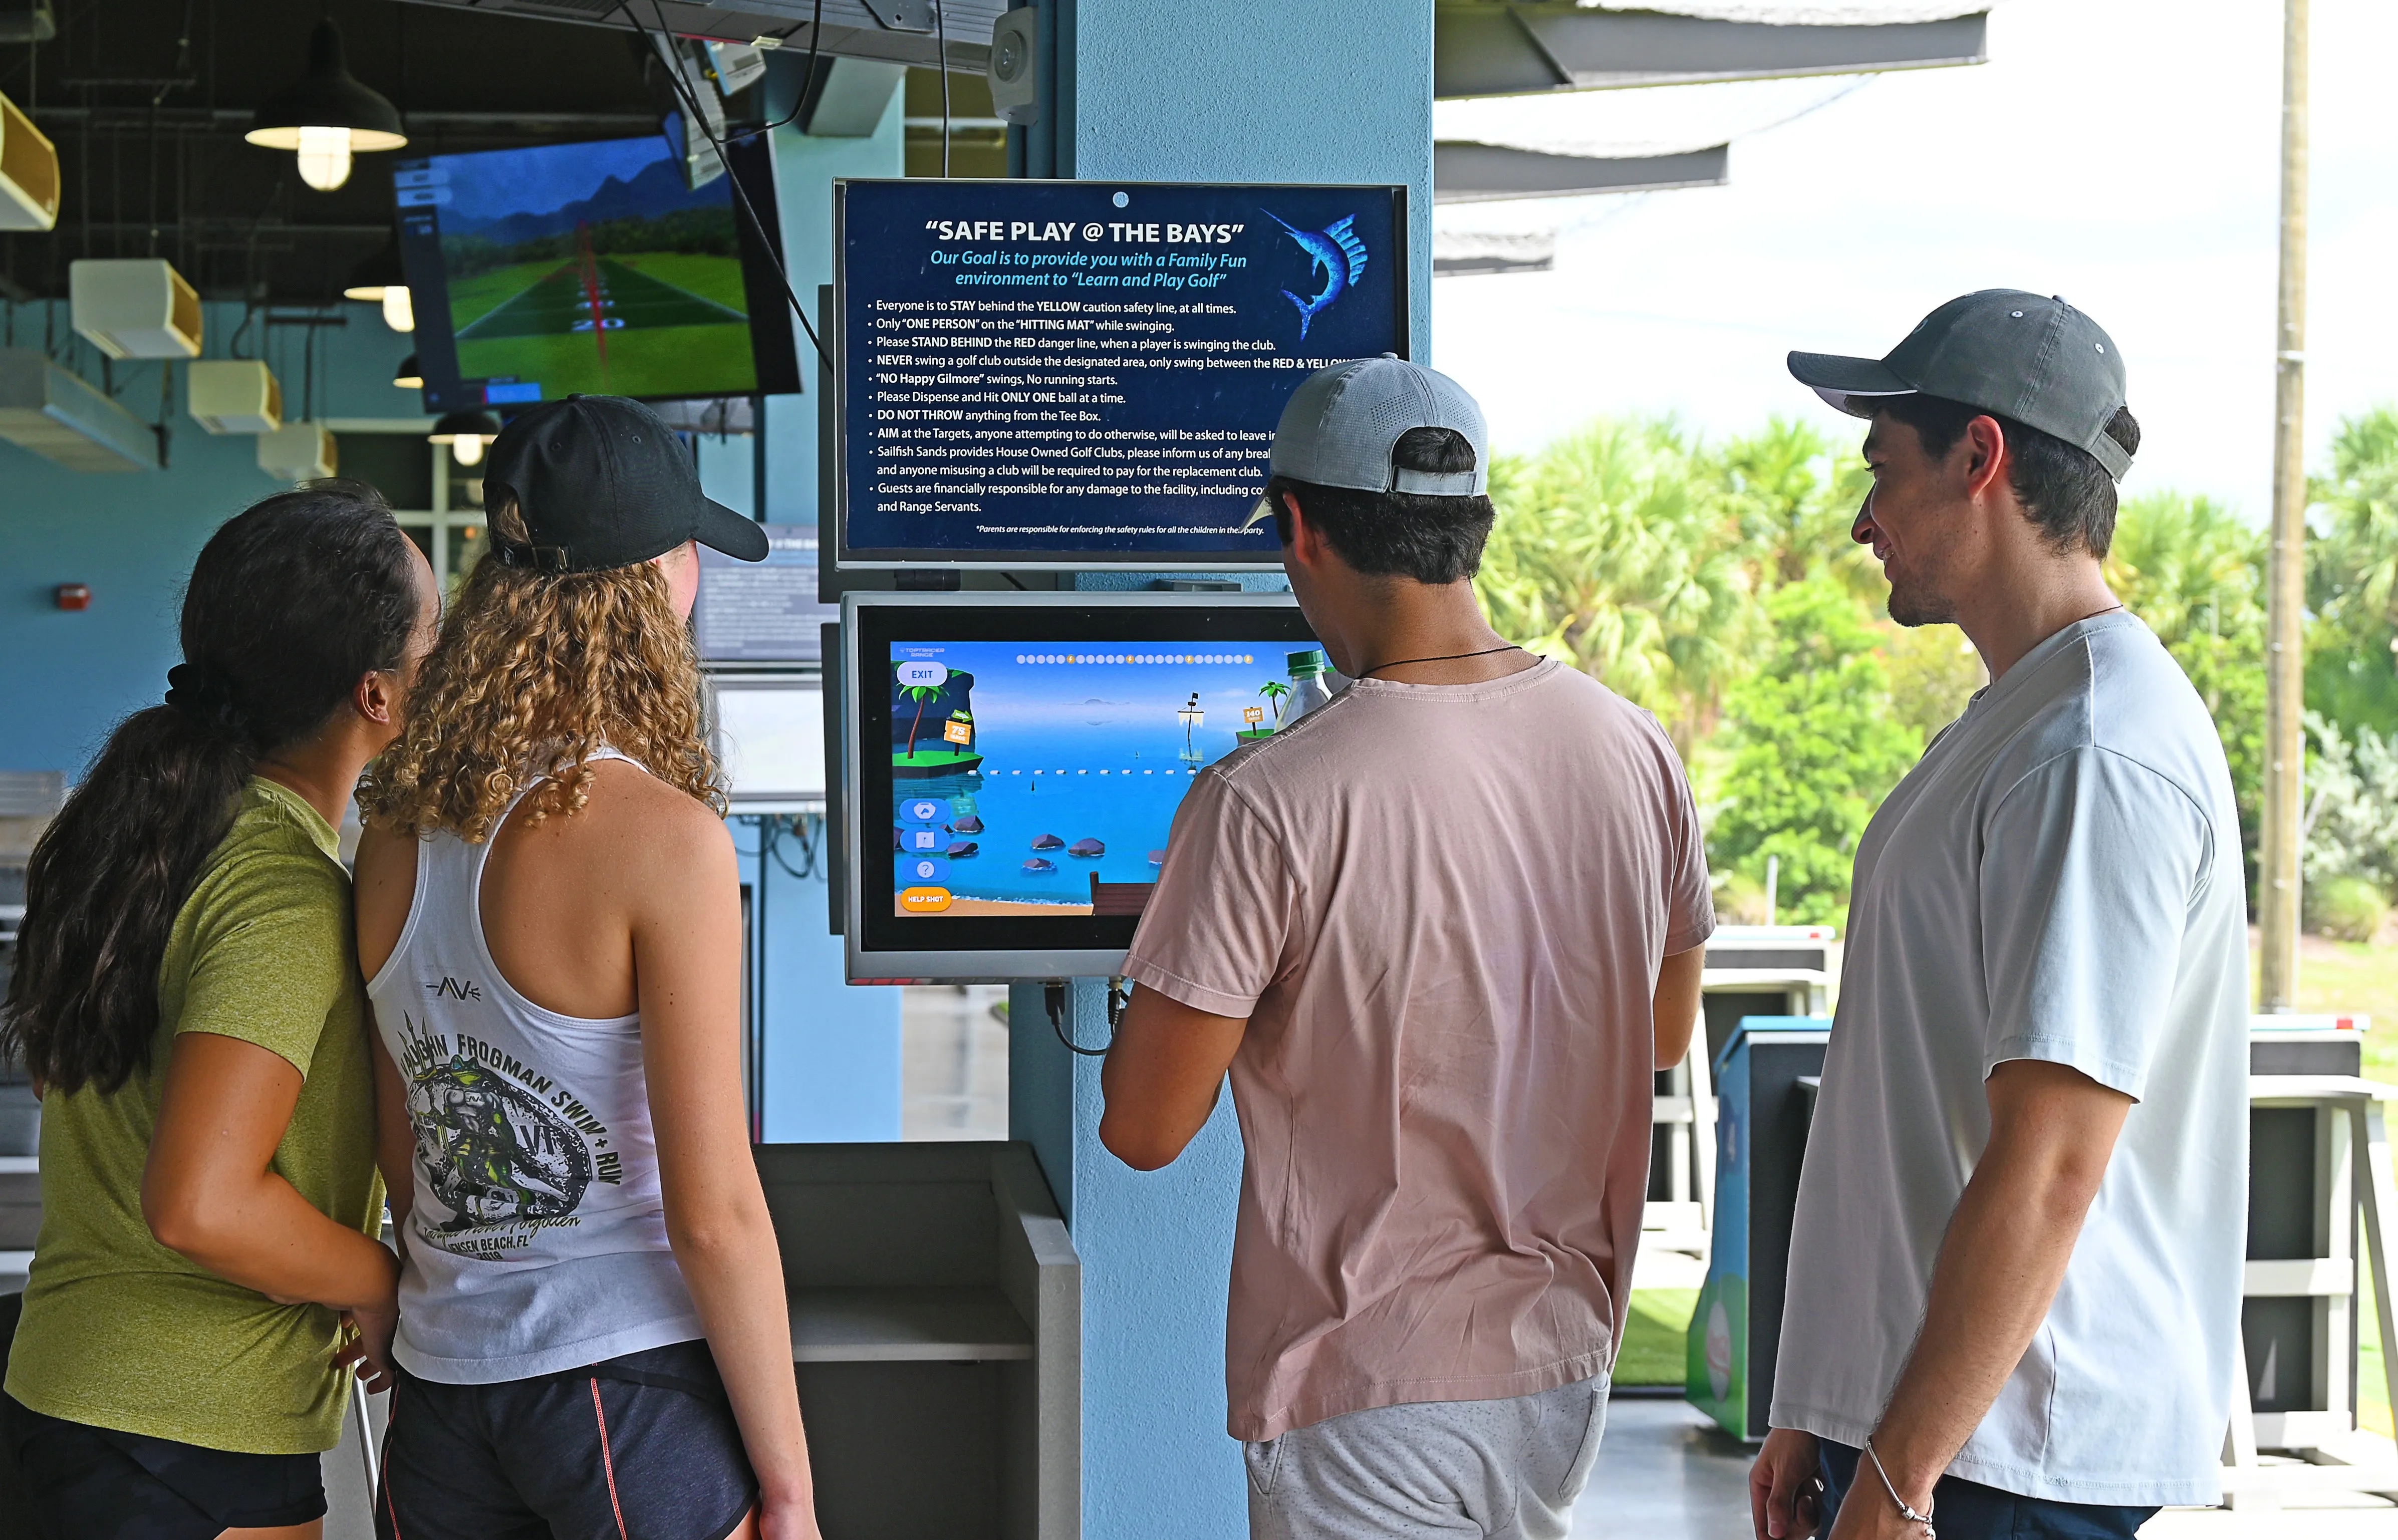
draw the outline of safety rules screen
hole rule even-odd
[[[1407,350],[1403,188],[916,181],[844,182],[840,193],[842,553],[847,561],[1156,560],[1163,565],[1273,562],[1279,552],[1271,520],[1242,530],[1265,485],[1269,444],[1283,405],[1307,371],[1344,359]]]

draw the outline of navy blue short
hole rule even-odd
[[[1934,1486],[1933,1513],[1941,1540],[2134,1540],[2141,1525],[2158,1511],[2156,1507],[2080,1504],[2025,1496],[1947,1475]],[[1827,1439],[1819,1439],[1820,1467],[1826,1492],[1820,1501],[1823,1534],[1829,1534],[1843,1496],[1858,1476],[1861,1450]],[[1858,1500],[1891,1501],[1877,1474],[1866,1471],[1866,1487]]]
[[[552,1375],[486,1385],[438,1385],[397,1371],[376,1509],[379,1540],[722,1540],[741,1524],[757,1500],[757,1484],[712,1356],[705,1340],[663,1346]]]
[[[212,1540],[227,1528],[284,1526],[307,1522],[327,1513],[319,1455],[237,1453],[62,1420],[34,1411],[0,1390],[0,1428],[40,1530],[54,1540],[93,1536],[115,1540]]]

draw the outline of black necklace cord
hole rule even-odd
[[[1386,669],[1415,664],[1468,659],[1522,649],[1516,644],[1510,643],[1494,648],[1462,654],[1398,659],[1381,664],[1365,670],[1354,677],[1362,680]]]

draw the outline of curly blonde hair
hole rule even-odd
[[[704,729],[697,665],[687,628],[675,612],[665,575],[651,563],[590,573],[551,574],[506,565],[493,549],[481,557],[453,605],[411,693],[403,733],[370,769],[357,794],[367,818],[419,836],[443,829],[472,844],[486,841],[513,801],[537,780],[521,814],[529,824],[586,806],[594,774],[587,761],[603,746],[629,755],[659,778],[722,814],[728,806]],[[494,511],[494,534],[505,537],[515,511],[511,506]]]

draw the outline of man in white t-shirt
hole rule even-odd
[[[2244,879],[2232,788],[2216,727],[2179,667],[2103,582],[2120,479],[2139,441],[2114,343],[2062,300],[1991,290],[1943,304],[1882,360],[1791,354],[1791,371],[1837,406],[1873,422],[1864,448],[1875,483],[1852,532],[1883,562],[1899,624],[1958,623],[1992,678],[1878,811],[1859,845],[1841,993],[1799,1187],[1768,1439],[1750,1483],[1758,1540],[1929,1535],[2128,1539],[2159,1506],[2215,1502],[2235,1368],[2245,1227],[2247,1002]]]

